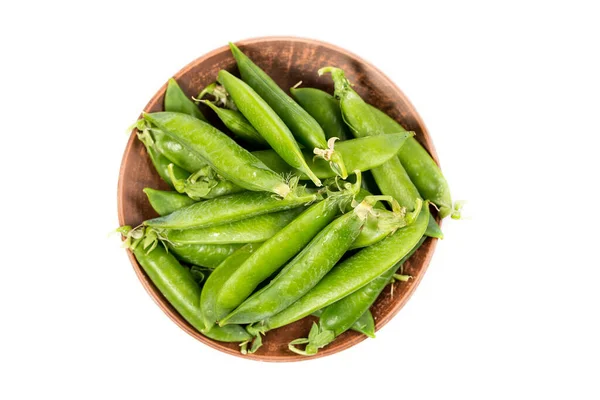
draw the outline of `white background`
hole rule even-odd
[[[598,216],[600,75],[598,10],[578,2],[438,2],[319,2],[199,1],[179,2],[14,2],[0,6],[2,215],[0,399],[74,398],[288,398],[521,399],[544,398],[599,399],[600,366]],[[141,287],[117,238],[106,235],[117,226],[116,189],[120,161],[128,137],[125,130],[164,81],[195,58],[230,41],[266,35],[296,35],[328,41],[364,57],[390,76],[410,98],[429,127],[455,199],[468,199],[467,220],[444,223],[446,239],[440,243],[425,278],[406,308],[373,339],[328,358],[293,364],[262,364],[225,355],[196,342],[167,319]]]

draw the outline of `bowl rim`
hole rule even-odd
[[[131,251],[127,248],[127,254],[135,273],[145,290],[159,307],[178,327],[191,336],[203,343],[216,350],[248,360],[271,362],[292,362],[312,360],[334,354],[352,347],[366,339],[366,335],[354,335],[329,351],[325,348],[321,350],[315,355],[307,357],[292,353],[288,356],[279,356],[248,354],[242,355],[239,350],[234,350],[224,346],[200,333],[185,321],[160,294],[148,278]],[[425,124],[409,99],[391,79],[374,65],[348,50],[324,41],[296,36],[264,36],[235,41],[236,45],[242,46],[268,42],[289,41],[322,46],[348,56],[368,68],[402,97],[407,107],[422,131],[424,137],[427,141],[428,152],[439,166],[439,159],[433,143]],[[375,331],[378,331],[397,315],[411,297],[425,274],[432,258],[437,244],[437,238],[428,238],[426,242],[431,242],[423,260],[420,272],[412,281],[405,295],[396,303],[392,307],[388,313],[376,321]],[[124,178],[127,160],[136,139],[133,128],[122,157],[117,187],[117,199],[118,219],[120,227],[125,224],[125,214],[123,193],[125,182]],[[196,65],[224,51],[228,51],[230,47],[226,45],[215,49],[191,61],[171,77],[178,80]],[[148,112],[151,107],[165,93],[168,82],[165,82],[148,102],[142,112]],[[440,228],[443,221],[436,217]]]

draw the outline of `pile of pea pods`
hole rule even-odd
[[[383,112],[367,104],[353,88],[341,68],[323,67],[317,74],[330,76],[334,84],[334,95],[312,88],[293,87],[288,94],[234,44],[229,44],[242,78],[221,69],[214,83],[203,89],[196,98],[188,98],[173,78],[169,81],[164,100],[164,112],[146,113],[135,123],[136,131],[159,175],[173,190],[143,189],[158,216],[135,228],[124,226],[119,229],[125,239],[125,246],[131,250],[150,279],[183,318],[205,336],[222,342],[240,342],[241,353],[256,352],[265,333],[314,314],[318,319],[306,337],[289,342],[289,350],[301,355],[312,356],[348,329],[374,338],[375,325],[370,308],[390,281],[411,279],[401,273],[402,264],[429,237],[442,238],[442,232],[429,210],[435,208],[440,217],[458,217],[459,210],[453,207],[448,185],[437,164],[411,133]],[[227,134],[211,125],[198,107],[201,102],[227,127]]]

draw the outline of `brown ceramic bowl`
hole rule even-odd
[[[355,85],[356,91],[369,103],[381,109],[397,120],[408,130],[415,131],[417,140],[437,159],[433,144],[421,119],[407,98],[394,83],[375,67],[350,52],[330,44],[313,40],[289,37],[267,37],[242,41],[237,44],[254,62],[262,68],[284,89],[290,88],[299,81],[303,81],[303,86],[320,88],[332,93],[333,85],[329,76],[317,77],[317,69],[329,65],[340,67],[346,71],[347,76]],[[146,187],[169,189],[154,170],[144,147],[132,134],[126,147],[121,166],[118,187],[118,204],[119,224],[136,226],[145,220],[156,216],[142,190]],[[330,355],[348,348],[364,340],[365,336],[349,330],[315,356],[308,358],[294,354],[288,350],[288,343],[295,338],[306,337],[314,317],[308,317],[293,324],[268,332],[263,341],[263,346],[255,353],[241,357],[264,361],[297,361]],[[421,281],[435,249],[436,240],[429,238],[405,265],[404,271],[415,278],[407,282],[394,283],[393,297],[388,287],[381,295],[371,309],[375,319],[377,330],[381,329],[403,306]],[[228,47],[224,46],[196,59],[173,76],[189,96],[195,95],[204,87],[215,80],[219,69],[225,69],[237,74],[237,67]],[[200,341],[225,353],[240,356],[238,344],[217,342],[200,334],[177,313],[156,288],[143,271],[130,251],[129,258],[141,283],[167,316],[182,329]],[[144,108],[145,112],[163,111],[163,98],[166,87],[166,82]],[[213,115],[210,111],[202,109],[208,117]]]

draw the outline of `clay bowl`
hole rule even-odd
[[[316,87],[332,93],[333,86],[329,76],[319,78],[316,72],[320,67],[331,65],[343,68],[359,94],[369,103],[381,109],[401,123],[405,128],[416,132],[416,137],[438,161],[433,144],[421,119],[406,97],[391,80],[375,67],[350,52],[327,43],[306,39],[287,37],[266,37],[238,42],[239,47],[273,78],[283,88],[289,88],[301,80],[304,87]],[[366,336],[350,331],[342,334],[330,345],[319,351],[318,355],[308,358],[297,355],[288,350],[288,343],[295,338],[306,337],[314,318],[308,317],[293,324],[268,332],[263,341],[264,345],[254,354],[242,356],[237,343],[224,343],[211,340],[200,334],[177,313],[150,281],[130,251],[129,258],[140,281],[150,295],[171,320],[187,333],[209,346],[226,353],[250,359],[265,361],[296,361],[327,356],[351,347],[364,340]],[[136,226],[145,220],[156,216],[142,190],[146,187],[169,189],[153,168],[145,149],[132,132],[123,157],[118,186],[118,205],[119,223]],[[435,249],[436,240],[429,238],[405,265],[405,272],[415,277],[408,282],[396,283],[392,295],[389,287],[384,291],[372,308],[377,330],[381,329],[403,306],[421,281]],[[225,69],[237,74],[237,67],[228,47],[224,46],[196,59],[173,76],[189,96],[196,95],[203,88],[215,80],[219,69]],[[163,111],[163,98],[166,87],[166,82],[144,108],[145,112]],[[214,116],[209,110],[203,109],[205,116]]]

